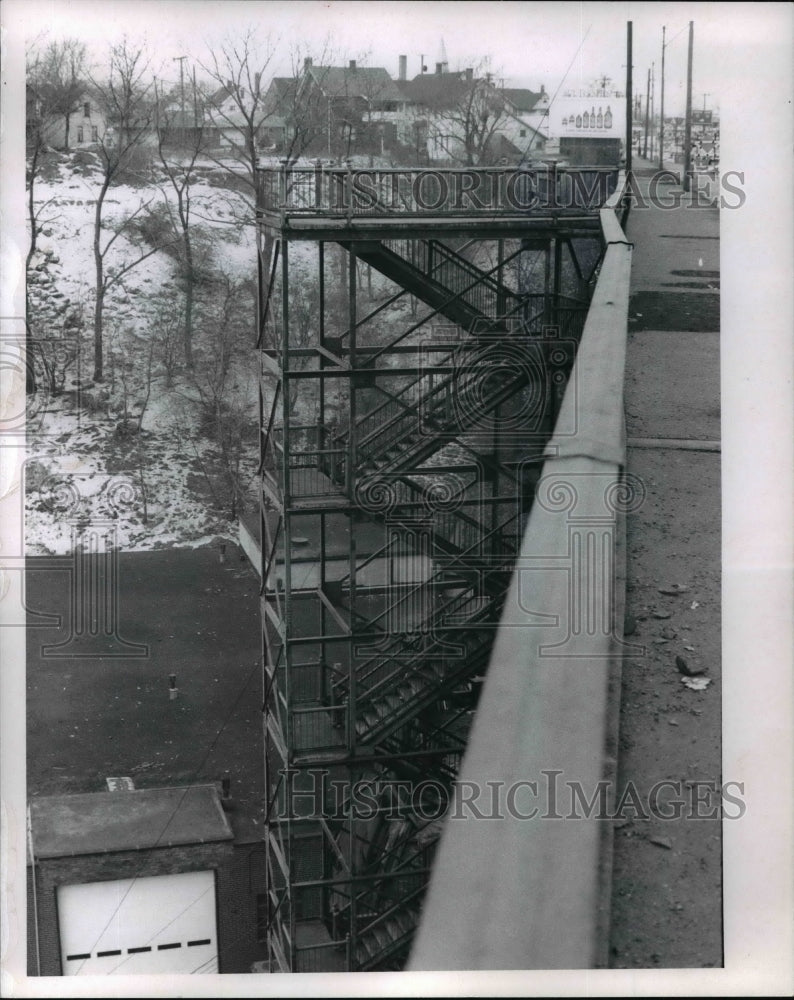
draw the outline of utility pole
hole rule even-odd
[[[663,160],[664,150],[664,86],[665,82],[664,78],[665,58],[665,39],[666,27],[663,25],[662,52],[661,77],[660,123],[659,158],[659,169],[661,172],[664,168]]]
[[[651,116],[650,139],[650,159],[653,160],[655,146],[654,141],[655,93],[655,63],[652,61],[651,74]]]
[[[687,67],[686,115],[685,119],[684,156],[684,169],[683,190],[688,193],[690,189],[691,157],[692,91],[693,40],[693,22],[689,21],[689,28],[688,56]]]
[[[632,169],[633,135],[633,93],[632,88],[633,84],[632,73],[632,35],[633,21],[627,21],[627,64],[626,87],[626,173]]]
[[[192,74],[193,94],[193,108],[194,128],[198,128],[198,102],[197,97],[196,74],[195,66],[194,65]]]
[[[645,106],[644,139],[643,156],[647,160],[648,154],[649,117],[650,95],[651,72],[648,68],[647,77],[646,97]]]
[[[185,102],[184,79],[184,61],[188,56],[183,55],[178,57],[173,57],[174,61],[180,61],[180,82],[181,104],[181,121],[180,126],[182,131],[184,132],[185,124]]]
[[[709,94],[711,93],[703,93],[703,110],[705,113],[706,109],[706,98],[711,95]]]

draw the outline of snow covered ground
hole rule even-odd
[[[109,288],[105,309],[105,379],[101,385],[92,383],[94,286],[93,223],[101,176],[90,164],[65,154],[53,154],[44,179],[37,179],[33,192],[43,227],[28,279],[29,325],[44,354],[53,361],[61,384],[52,392],[39,362],[36,366],[39,390],[29,401],[27,457],[25,473],[27,550],[29,554],[67,553],[73,543],[73,526],[111,520],[118,546],[127,550],[201,544],[213,538],[237,538],[223,456],[212,438],[200,432],[200,395],[193,377],[178,365],[169,375],[161,358],[164,317],[181,306],[182,294],[175,258],[163,251],[153,253]],[[251,214],[242,194],[218,186],[218,168],[211,184],[209,168],[190,190],[197,245],[209,249],[205,267],[233,282],[252,281],[256,273],[254,228],[235,221]],[[236,344],[227,381],[236,406],[249,417],[239,476],[247,490],[253,484],[256,464],[256,364],[252,335]],[[106,201],[102,246],[113,236],[113,227],[144,205],[144,212],[175,196],[163,177],[159,186],[111,186]],[[118,235],[107,254],[107,272],[112,275],[151,248],[138,232]],[[212,375],[213,290],[197,306],[196,354]],[[253,330],[253,318],[239,301],[234,321]],[[150,345],[155,344],[150,379],[147,367]],[[134,430],[145,402],[140,434]]]

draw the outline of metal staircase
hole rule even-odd
[[[484,241],[465,235],[441,239],[416,219],[374,234],[331,208],[309,237],[294,234],[284,213],[260,248],[259,338],[262,349],[260,468],[262,479],[262,597],[267,805],[270,967],[273,971],[390,970],[402,967],[418,921],[441,820],[429,820],[409,804],[393,816],[385,792],[377,792],[374,815],[357,814],[352,790],[369,781],[377,787],[403,782],[452,790],[518,548],[531,487],[500,435],[505,418],[516,412],[539,440],[522,454],[538,455],[572,356],[549,346],[543,331],[568,312],[571,332],[584,317],[582,302],[565,300],[555,275],[561,248],[546,251],[545,288],[523,282],[520,264],[537,251],[538,237]],[[290,246],[293,239],[317,240],[320,307],[314,345],[297,347],[290,342]],[[301,814],[284,773],[290,769],[305,778],[318,768],[328,769],[351,790],[340,809]],[[359,261],[386,277],[398,290],[363,313],[358,304]],[[290,405],[290,391],[299,383],[315,391],[317,421],[299,425]],[[311,584],[298,585],[291,561],[294,544],[318,546]],[[415,300],[402,328],[374,326],[380,314],[410,296]],[[345,252],[338,280],[326,247]],[[416,301],[430,309],[417,318]],[[376,206],[389,223],[389,209]]]
[[[521,296],[439,240],[383,240],[340,244],[400,286],[464,329],[495,332],[506,330],[506,319],[516,310],[521,301]],[[502,269],[505,262],[501,262],[494,271]]]

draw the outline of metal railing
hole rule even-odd
[[[314,216],[360,218],[451,216],[465,215],[475,217],[573,209],[592,213],[604,205],[616,188],[618,171],[610,167],[597,168],[557,167],[554,163],[538,168],[504,167],[438,168],[360,168],[329,166],[318,162],[314,168],[298,167],[284,160],[280,168],[257,169],[258,204],[265,213],[285,216]]]

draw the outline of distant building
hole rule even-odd
[[[229,148],[243,145],[245,132],[248,126],[248,120],[243,112],[247,105],[252,110],[254,106],[250,93],[247,96],[245,87],[236,88],[232,81],[228,81],[225,85],[219,88],[207,97],[204,106],[203,128],[206,139],[212,145]],[[262,111],[260,117],[265,116]]]
[[[524,88],[503,88],[502,93],[512,115],[518,119],[528,128],[534,129],[544,138],[548,136],[548,118],[550,99],[544,85],[541,85],[541,89],[537,92]]]
[[[499,163],[505,160],[512,163],[519,162],[529,154],[542,152],[546,139],[537,126],[531,122],[532,111],[528,107],[527,92],[507,91],[497,86],[489,74],[478,76],[471,67],[461,71],[449,72],[443,63],[437,63],[435,73],[420,75],[399,85],[407,99],[406,124],[403,129],[405,142],[413,145],[432,162],[445,162],[473,166]]]
[[[293,136],[299,128],[308,129],[303,152],[333,156],[367,153],[382,154],[398,142],[398,128],[407,100],[384,67],[360,67],[354,59],[346,67],[316,66],[307,59],[297,91],[295,107],[288,119],[288,127]]]
[[[100,101],[90,91],[86,91],[75,105],[74,109],[68,117],[68,133],[67,129],[67,116],[63,114],[48,116],[46,110],[42,111],[41,102],[34,98],[34,106],[43,117],[40,117],[41,136],[45,144],[57,149],[74,149],[87,148],[98,145],[104,139],[108,126],[108,122],[102,110]]]

